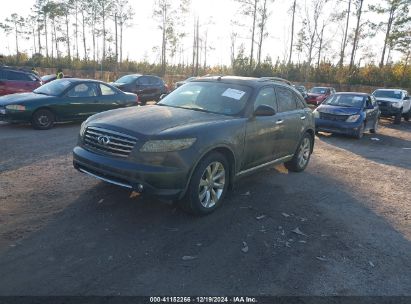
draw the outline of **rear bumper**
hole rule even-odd
[[[353,135],[356,133],[363,123],[362,119],[358,121],[353,123],[342,122],[332,121],[321,119],[316,119],[315,121],[316,127],[316,131],[322,131],[326,132],[342,134],[349,135]]]
[[[180,199],[184,194],[188,178],[188,171],[182,169],[140,164],[129,161],[97,154],[78,146],[73,149],[73,164],[76,169],[93,177],[116,185],[135,190],[139,192],[157,196],[167,199]]]

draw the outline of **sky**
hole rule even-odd
[[[213,46],[213,50],[209,51],[207,61],[208,65],[221,65],[230,63],[230,35],[233,30],[230,22],[234,20],[249,25],[251,20],[239,14],[238,4],[233,0],[192,0],[192,11],[184,27],[188,33],[188,37],[183,41],[186,61],[190,61],[191,53],[193,24],[194,16],[199,15],[202,35],[207,31],[209,45]],[[159,51],[153,51],[154,47],[159,46],[161,42],[161,33],[153,19],[154,0],[129,0],[135,11],[135,17],[132,26],[124,31],[124,57],[133,60],[141,60],[145,59],[151,62],[159,62]],[[271,16],[267,25],[269,35],[264,43],[262,57],[270,56],[274,61],[278,58],[282,61],[286,56],[290,38],[291,17],[288,11],[291,5],[292,0],[275,0],[270,7]],[[23,0],[7,1],[3,0],[0,12],[0,22],[15,12],[26,17],[30,12],[30,8],[34,5],[34,0]],[[335,24],[330,24],[327,29],[327,36],[330,37],[328,43],[331,48],[338,50],[340,28]],[[0,30],[0,53],[6,54],[15,53],[13,36],[6,37]],[[251,44],[250,40],[249,27],[238,27],[234,30],[238,32],[237,47],[243,42],[245,46],[247,55]],[[381,35],[378,36],[368,43],[367,47],[377,54],[377,61],[382,47]],[[31,42],[21,42],[22,48],[30,53]],[[296,32],[301,26],[302,15],[297,15]],[[307,0],[300,0],[300,4],[302,7]],[[371,0],[366,1],[366,5],[371,4]],[[328,11],[336,8],[328,7]],[[356,20],[351,18],[352,23]],[[326,58],[335,60],[335,58]]]

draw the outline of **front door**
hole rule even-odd
[[[277,142],[281,132],[283,132],[283,127],[281,123],[281,119],[278,115],[268,116],[253,116],[247,122],[245,141],[244,161],[242,165],[242,170],[246,170],[271,161],[277,158],[282,154]],[[254,111],[260,105],[268,105],[277,111],[277,102],[275,92],[273,86],[268,86],[261,88],[254,102]]]

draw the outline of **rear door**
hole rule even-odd
[[[248,120],[246,129],[244,162],[241,170],[246,170],[271,161],[279,157],[281,153],[280,148],[277,143],[278,140],[282,131],[282,126],[276,122],[280,118],[276,115],[271,116],[264,116],[252,117]],[[265,87],[261,88],[254,102],[254,111],[260,105],[267,105],[271,107],[277,112],[277,99],[273,85]]]
[[[151,100],[153,93],[153,89],[151,85],[150,77],[146,76],[142,76],[138,78],[137,83],[137,93],[141,100],[145,102]]]
[[[99,109],[102,111],[109,110],[117,108],[126,106],[126,102],[124,100],[123,95],[115,91],[108,86],[102,83],[98,84],[99,88],[99,93],[100,95],[98,99]]]
[[[79,120],[84,119],[89,116],[94,114],[106,110],[105,105],[99,102],[100,96],[99,89],[96,83],[90,82],[76,83],[65,95],[60,104],[59,108],[59,112],[62,118],[66,120]]]
[[[279,133],[278,144],[278,149],[280,152],[279,157],[282,157],[294,154],[300,140],[302,132],[304,131],[305,122],[307,118],[303,104],[298,100],[298,96],[290,89],[284,86],[276,85],[276,90],[278,105],[277,123],[281,125],[281,132]]]

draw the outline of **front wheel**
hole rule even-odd
[[[304,170],[307,166],[312,152],[313,142],[312,136],[310,134],[306,133],[302,139],[292,159],[284,164],[285,166],[288,170],[296,172],[300,172]]]
[[[46,109],[40,109],[33,114],[31,123],[34,129],[42,130],[46,130],[52,128],[54,124],[55,120],[54,114],[50,111]]]
[[[183,210],[198,215],[205,215],[210,213],[220,206],[227,190],[229,182],[229,166],[225,157],[219,153],[215,152],[205,157],[197,166],[192,176],[184,199],[179,203]]]
[[[398,124],[397,125],[401,123],[401,119],[402,115],[401,112],[399,113],[397,113],[394,118],[394,124]]]
[[[405,115],[404,113],[404,117],[403,115],[405,121],[409,121],[411,116],[411,107],[410,109]]]
[[[363,137],[365,128],[365,122],[361,124],[361,125],[356,132],[354,136],[357,139],[361,139]]]

